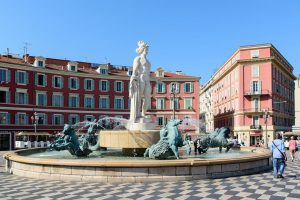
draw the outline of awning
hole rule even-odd
[[[286,132],[282,134],[285,136],[298,135],[300,135],[300,134],[299,130],[298,132]]]
[[[52,135],[47,132],[29,132],[23,131],[21,132],[20,132],[16,135],[19,136],[29,136],[33,135],[40,136],[50,136]]]
[[[250,133],[250,136],[262,136],[262,134],[260,133]]]

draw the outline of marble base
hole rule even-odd
[[[152,123],[152,118],[149,116],[145,116],[147,117],[142,117],[138,119],[137,118],[137,122],[129,122],[127,129],[130,130],[134,131],[143,130],[155,130],[156,124],[154,123]]]

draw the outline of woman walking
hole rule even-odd
[[[295,141],[294,136],[291,136],[291,138],[289,142],[289,149],[292,160],[292,162],[293,162],[295,158],[296,144],[296,139]]]

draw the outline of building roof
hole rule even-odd
[[[108,66],[109,70],[108,74],[110,75],[121,76],[127,76],[128,70],[131,66],[123,66],[111,65],[110,63],[106,64],[99,64],[86,62],[76,61],[78,63],[77,67],[77,71],[80,73],[94,74],[98,74],[96,71],[97,68],[101,66]],[[26,55],[22,58],[24,59],[18,57],[14,57],[10,55],[1,55],[0,53],[0,62],[20,65],[32,67],[35,60],[35,56]],[[69,62],[72,62],[69,60],[64,59],[48,58],[44,58],[46,59],[45,64],[45,68],[46,68],[59,71],[68,71],[67,66]],[[191,76],[183,74],[168,72],[164,72],[164,78],[198,78],[200,77]],[[155,78],[155,72],[151,72],[151,76]]]

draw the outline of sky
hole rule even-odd
[[[8,47],[10,52],[23,55],[26,44],[30,55],[90,62],[95,63],[110,63],[114,65],[131,66],[136,53],[137,41],[142,40],[146,41],[150,46],[148,58],[152,65],[152,71],[155,71],[159,66],[170,72],[182,71],[186,74],[201,77],[200,83],[205,84],[217,69],[241,46],[268,43],[272,43],[290,63],[294,68],[294,74],[300,73],[300,1],[295,0],[169,0],[52,0],[0,0],[0,54],[6,53]]]

